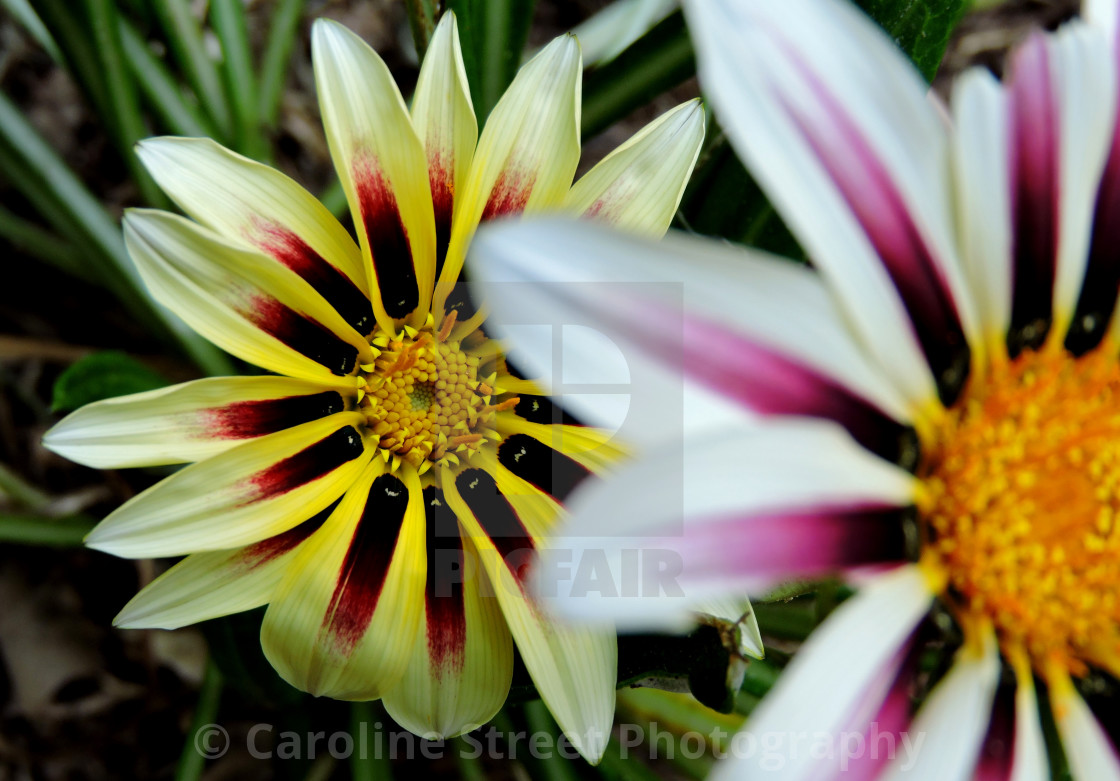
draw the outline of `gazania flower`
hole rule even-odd
[[[967,72],[954,87],[951,129],[931,102],[917,73],[883,34],[851,6],[834,0],[695,0],[689,8],[704,84],[734,144],[808,252],[813,269],[704,240],[672,238],[657,246],[597,228],[550,222],[491,228],[474,245],[485,278],[537,281],[538,296],[495,302],[495,316],[521,322],[532,311],[551,321],[591,323],[620,345],[633,370],[658,361],[665,381],[653,396],[671,398],[673,372],[722,400],[721,415],[691,415],[707,425],[688,427],[682,444],[664,441],[612,480],[581,490],[557,548],[575,548],[575,557],[640,545],[679,551],[681,599],[594,599],[559,588],[558,605],[576,615],[648,624],[686,616],[690,601],[714,592],[764,591],[778,580],[846,571],[859,588],[806,643],[747,723],[747,741],[734,741],[720,778],[830,778],[847,769],[862,778],[910,772],[936,779],[1050,778],[1037,685],[1042,684],[1073,776],[1084,781],[1120,778],[1116,749],[1080,692],[1114,685],[1120,670],[1120,255],[1120,134],[1117,122],[1117,4],[1112,0],[1089,4],[1099,28],[1075,21],[1053,35],[1034,34],[1013,54],[1003,86],[986,71]],[[654,437],[682,413],[634,402],[626,426]],[[949,669],[918,669],[926,639],[959,648]],[[635,280],[680,282],[684,295],[659,297]],[[604,293],[588,280],[627,280],[635,294]],[[595,398],[584,397],[578,411],[595,416]]]
[[[581,214],[657,237],[668,227],[703,137],[703,114],[694,101],[658,119],[571,185],[579,158],[580,51],[573,37],[560,37],[524,66],[478,136],[453,16],[447,13],[435,34],[409,110],[380,57],[337,23],[319,21],[313,31],[313,62],[329,146],[351,206],[357,243],[318,201],[285,176],[204,140],[171,138],[144,141],[139,152],[157,181],[193,220],[158,211],[132,210],[124,220],[128,248],[152,294],[215,344],[273,374],[203,380],[90,405],[64,420],[45,437],[48,447],[86,465],[109,468],[195,462],[124,504],[89,534],[89,546],[126,557],[188,556],[134,597],[116,620],[122,626],[171,628],[268,604],[260,636],[267,657],[287,682],[312,693],[343,699],[383,699],[390,714],[408,728],[429,737],[457,735],[490,719],[506,698],[514,664],[513,643],[558,722],[588,759],[600,757],[613,714],[616,650],[611,634],[553,626],[520,586],[529,560],[559,515],[564,497],[585,475],[602,470],[616,454],[602,433],[561,419],[538,387],[512,374],[458,282],[466,246],[480,221],[524,211]]]

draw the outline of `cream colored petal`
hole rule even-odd
[[[130,558],[147,558],[233,548],[280,534],[324,509],[350,487],[374,451],[365,447],[357,426],[365,422],[362,414],[348,411],[248,442],[206,460],[186,467],[126,502],[91,531],[86,540],[89,547]]]
[[[374,700],[396,686],[408,663],[422,615],[425,576],[424,515],[419,480],[411,468],[397,476],[384,473],[384,462],[375,458],[325,523],[298,551],[265,615],[260,634],[265,655],[287,682],[314,695],[346,700]]]
[[[43,443],[48,449],[83,465],[104,469],[184,463],[202,460],[245,441],[345,410],[353,388],[347,392],[338,387],[281,377],[259,376],[253,377],[207,378],[136,394],[106,399],[85,406],[65,418],[44,435]]]
[[[559,207],[572,182],[580,156],[579,128],[582,68],[578,43],[570,36],[561,36],[553,41],[523,67],[487,119],[475,153],[467,183],[457,203],[447,260],[440,275],[439,304],[459,275],[467,246],[480,221],[504,215]]]
[[[181,317],[199,334],[240,358],[278,373],[319,381],[334,381],[374,358],[368,342],[346,322],[307,282],[287,268],[268,262],[258,253],[224,241],[218,234],[178,215],[152,210],[131,210],[125,216],[124,229],[127,248],[154,297]]]
[[[385,330],[394,331],[394,321],[406,320],[413,325],[421,325],[427,314],[435,273],[435,230],[426,154],[393,77],[380,57],[357,36],[336,22],[320,18],[312,29],[312,54],[320,107],[332,157],[351,206],[351,211],[371,277],[376,318]]]
[[[705,134],[704,110],[698,99],[681,105],[661,116],[605,158],[580,179],[566,196],[565,206],[573,212],[625,229],[659,238],[669,227],[697,159]]]
[[[223,236],[227,240],[261,252],[294,271],[320,292],[362,334],[372,331],[373,313],[368,298],[369,285],[360,250],[345,229],[316,198],[283,173],[232,152],[209,139],[164,137],[143,140],[136,151],[161,188],[190,216]]]
[[[462,192],[466,182],[478,137],[478,127],[471,99],[460,45],[457,22],[453,12],[448,11],[442,17],[433,36],[422,64],[412,104],[412,121],[423,144],[428,163],[428,175],[432,194],[437,240],[437,262],[442,264],[450,234],[456,193]]]

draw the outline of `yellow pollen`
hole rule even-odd
[[[935,442],[927,444],[919,471],[928,495],[920,509],[924,553],[943,569],[948,580],[944,597],[963,625],[986,620],[994,626],[1006,654],[1026,654],[1037,671],[1044,674],[1056,668],[1084,676],[1090,663],[1115,672],[1120,668],[1120,430],[1120,363],[1115,356],[1097,350],[1077,359],[1069,355],[1028,351],[967,389],[937,429]]]
[[[377,356],[373,364],[362,366],[358,407],[366,416],[369,429],[376,437],[385,460],[394,469],[406,462],[424,471],[434,463],[458,464],[464,458],[469,459],[492,437],[494,415],[517,404],[516,397],[497,404],[491,404],[492,387],[480,377],[480,366],[493,360],[448,339],[456,318],[453,311],[437,332],[430,323],[419,329],[405,329],[402,333],[390,336],[378,331],[370,341]]]

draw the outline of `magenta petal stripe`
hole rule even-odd
[[[465,558],[457,518],[447,504],[442,491],[434,486],[429,486],[423,491],[426,520],[427,576],[425,599],[427,622],[426,633],[431,666],[437,677],[441,677],[445,670],[458,671],[463,667],[466,644],[467,626],[464,603]]]
[[[1049,321],[1052,314],[1052,293],[1055,282],[1060,200],[1059,181],[1058,112],[1050,77],[1050,65],[1045,36],[1037,32],[1014,54],[1011,65],[1010,101],[1013,213],[1013,252],[1014,274],[1012,328],[1017,329]]]
[[[683,578],[696,582],[712,580],[725,581],[746,575],[752,589],[797,577],[811,577],[875,564],[903,562],[905,558],[905,536],[900,511],[897,507],[858,506],[854,507],[824,507],[800,510],[795,509],[731,518],[690,520],[684,537],[662,537],[648,547],[674,549],[683,556]]]
[[[374,480],[361,518],[356,527],[325,616],[323,629],[330,634],[341,653],[349,653],[358,645],[372,620],[404,520],[409,498],[408,488],[394,475],[381,475]]]
[[[1015,693],[1012,687],[1005,686],[998,690],[994,700],[988,730],[983,742],[974,777],[975,781],[1012,781],[1013,762],[1015,751]]]
[[[801,112],[793,102],[776,95],[834,183],[873,246],[911,315],[918,340],[937,377],[960,360],[960,353],[968,347],[949,285],[884,163],[832,95],[806,68],[801,74],[816,100],[814,108],[826,116],[827,120]],[[799,63],[796,53],[790,52],[790,62]]]

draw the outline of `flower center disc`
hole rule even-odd
[[[483,358],[448,338],[454,317],[437,333],[429,326],[419,331],[412,329],[394,337],[376,333],[371,342],[378,354],[374,364],[362,367],[364,386],[360,409],[366,415],[370,429],[378,438],[378,445],[395,470],[401,460],[410,463],[422,473],[436,463],[458,464],[461,456],[471,457],[488,438],[496,436],[488,424],[496,413],[507,407],[508,403],[491,405],[495,378],[480,379],[479,374]]]
[[[1040,672],[1054,665],[1083,676],[1088,662],[1116,672],[1120,665],[1120,361],[1099,349],[1080,358],[1030,351],[969,387],[941,425],[937,442],[918,470],[930,494],[921,518],[924,548],[948,578],[946,599],[963,623],[987,618],[996,630],[1004,650],[1026,655]]]

